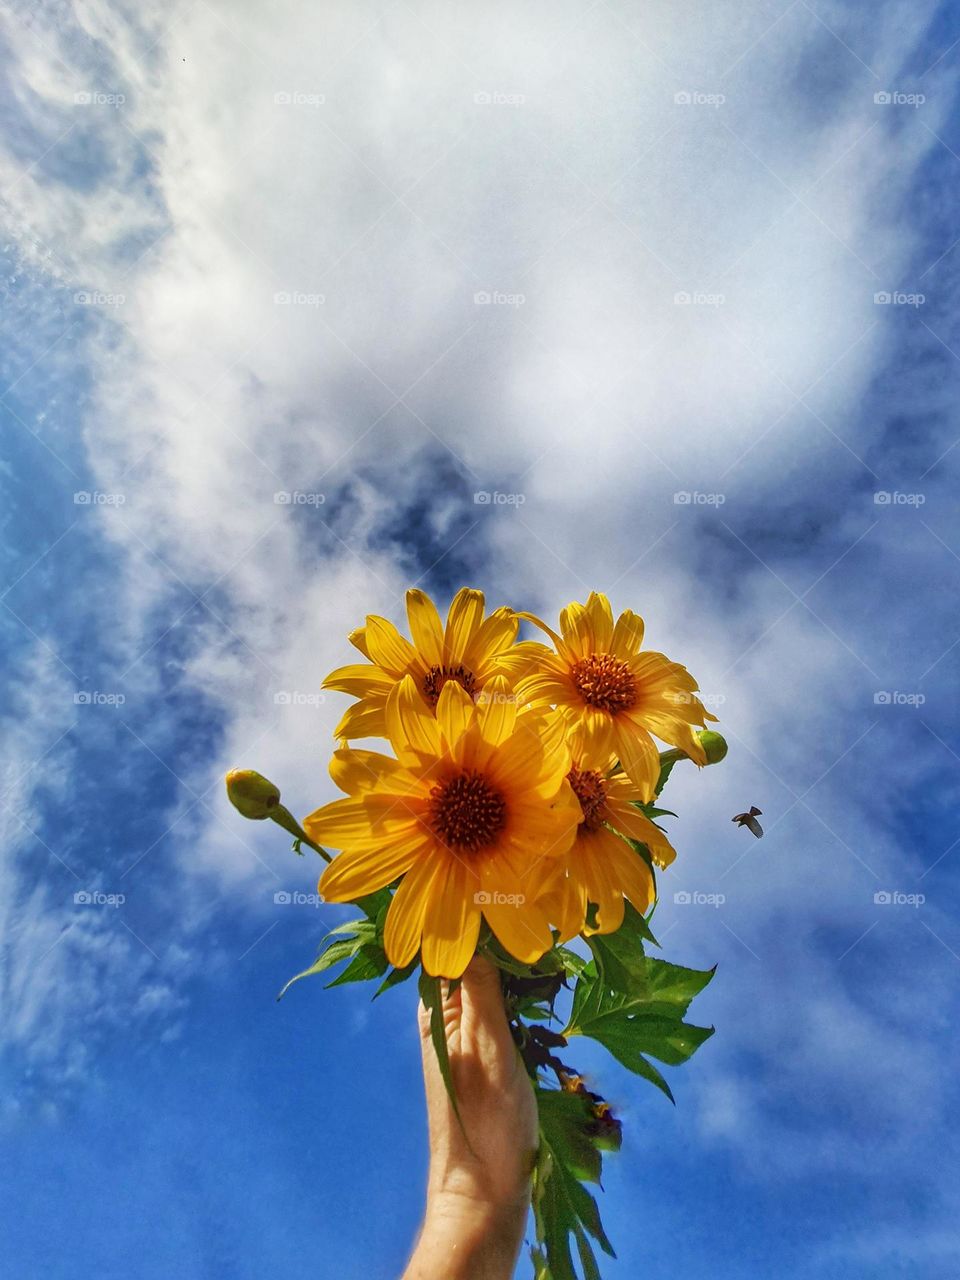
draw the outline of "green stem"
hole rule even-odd
[[[332,860],[329,854],[309,837],[287,808],[281,804],[277,804],[270,811],[269,815],[271,819],[294,836],[298,840],[305,844],[317,853],[329,864]]]

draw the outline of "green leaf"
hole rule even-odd
[[[430,1016],[431,1039],[435,1050],[440,1071],[453,1110],[461,1129],[465,1134],[454,1087],[443,1015],[443,1005],[441,979],[428,975],[424,970],[420,976],[418,984],[420,997]],[[451,983],[450,992],[455,989]]]
[[[365,913],[370,920],[377,921],[381,914],[390,904],[392,900],[392,895],[389,888],[384,888],[358,899],[355,904]]]
[[[414,960],[408,965],[401,969],[393,968],[387,975],[377,989],[372,998],[375,999],[384,992],[402,983],[410,978],[418,967],[418,961]]]
[[[349,964],[334,980],[327,984],[327,989],[353,982],[367,981],[382,976],[390,965],[379,942],[372,941],[361,946]]]
[[[538,1280],[579,1280],[571,1252],[570,1237],[575,1241],[584,1280],[599,1280],[600,1274],[588,1234],[611,1256],[616,1256],[603,1229],[596,1201],[581,1183],[583,1178],[599,1182],[601,1157],[591,1141],[588,1127],[593,1117],[589,1101],[581,1095],[559,1090],[536,1088],[535,1092],[540,1122],[540,1147],[534,1177],[533,1203],[538,1245],[532,1254]]]
[[[594,957],[599,978],[607,987],[619,992],[643,994],[647,989],[647,975],[642,940],[624,926],[613,934],[592,934],[587,940]]]
[[[347,921],[328,932],[323,940],[317,957],[313,964],[293,977],[286,983],[277,996],[279,1002],[292,985],[303,978],[323,972],[344,960],[352,959],[365,946],[377,946],[375,925],[369,920]],[[346,981],[359,980],[352,977]]]
[[[651,1057],[672,1066],[681,1065],[713,1034],[713,1029],[688,1024],[683,1020],[691,1000],[712,978],[714,970],[696,971],[644,956],[644,980],[625,992],[611,987],[598,961],[578,979],[569,1024],[562,1034],[566,1036],[583,1035],[599,1041],[625,1067],[655,1084],[673,1101],[672,1094],[660,1071],[646,1059]]]
[[[580,1179],[599,1182],[601,1165],[600,1154],[591,1141],[587,1129],[592,1119],[590,1103],[580,1094],[558,1090],[536,1088],[535,1092],[542,1136],[557,1159]]]

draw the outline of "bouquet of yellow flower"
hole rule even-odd
[[[688,1004],[713,976],[648,956],[658,868],[669,866],[676,853],[657,820],[669,815],[656,801],[675,763],[686,758],[701,766],[722,760],[727,750],[685,667],[642,647],[643,621],[628,609],[615,620],[608,599],[598,592],[561,610],[558,632],[530,614],[503,607],[486,616],[483,593],[464,587],[453,599],[445,625],[424,591],[407,592],[410,641],[388,620],[373,615],[348,638],[364,659],[331,672],[323,686],[355,697],[336,728],[330,775],[345,796],[314,811],[300,824],[281,803],[278,789],[252,770],[235,770],[226,777],[229,797],[245,817],[272,818],[327,861],[317,888],[324,901],[357,904],[363,917],[328,934],[313,965],[287,983],[343,965],[335,983],[376,980],[377,994],[417,974],[441,1073],[456,1111],[442,1003],[478,951],[498,966],[510,1028],[537,1098],[541,1142],[532,1181],[537,1242],[531,1253],[537,1280],[577,1280],[572,1242],[587,1280],[599,1276],[591,1239],[613,1257],[594,1198],[583,1184],[600,1180],[601,1152],[620,1147],[621,1126],[606,1101],[565,1060],[572,1037],[593,1037],[623,1065],[673,1097],[655,1061],[681,1065],[713,1032],[684,1022]],[[549,642],[517,640],[521,618],[535,625]],[[352,740],[385,738],[383,753],[350,745]],[[563,992],[573,991],[566,1020],[559,1019],[557,1005]]]

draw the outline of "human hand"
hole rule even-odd
[[[531,1085],[511,1035],[504,1008],[498,970],[484,958],[476,957],[467,969],[458,990],[444,1001],[444,1019],[452,1077],[463,1126],[458,1123],[441,1076],[431,1038],[429,1013],[420,1005],[419,1020],[429,1129],[430,1157],[426,1212],[421,1235],[403,1280],[510,1280],[522,1240],[538,1139],[537,1109]]]

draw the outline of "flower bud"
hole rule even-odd
[[[242,815],[249,819],[261,820],[271,816],[280,800],[280,791],[274,784],[254,770],[234,769],[226,775],[226,787],[229,800]]]
[[[712,730],[701,730],[696,734],[706,754],[706,764],[714,764],[723,760],[727,753],[728,747],[726,742],[722,735]]]

